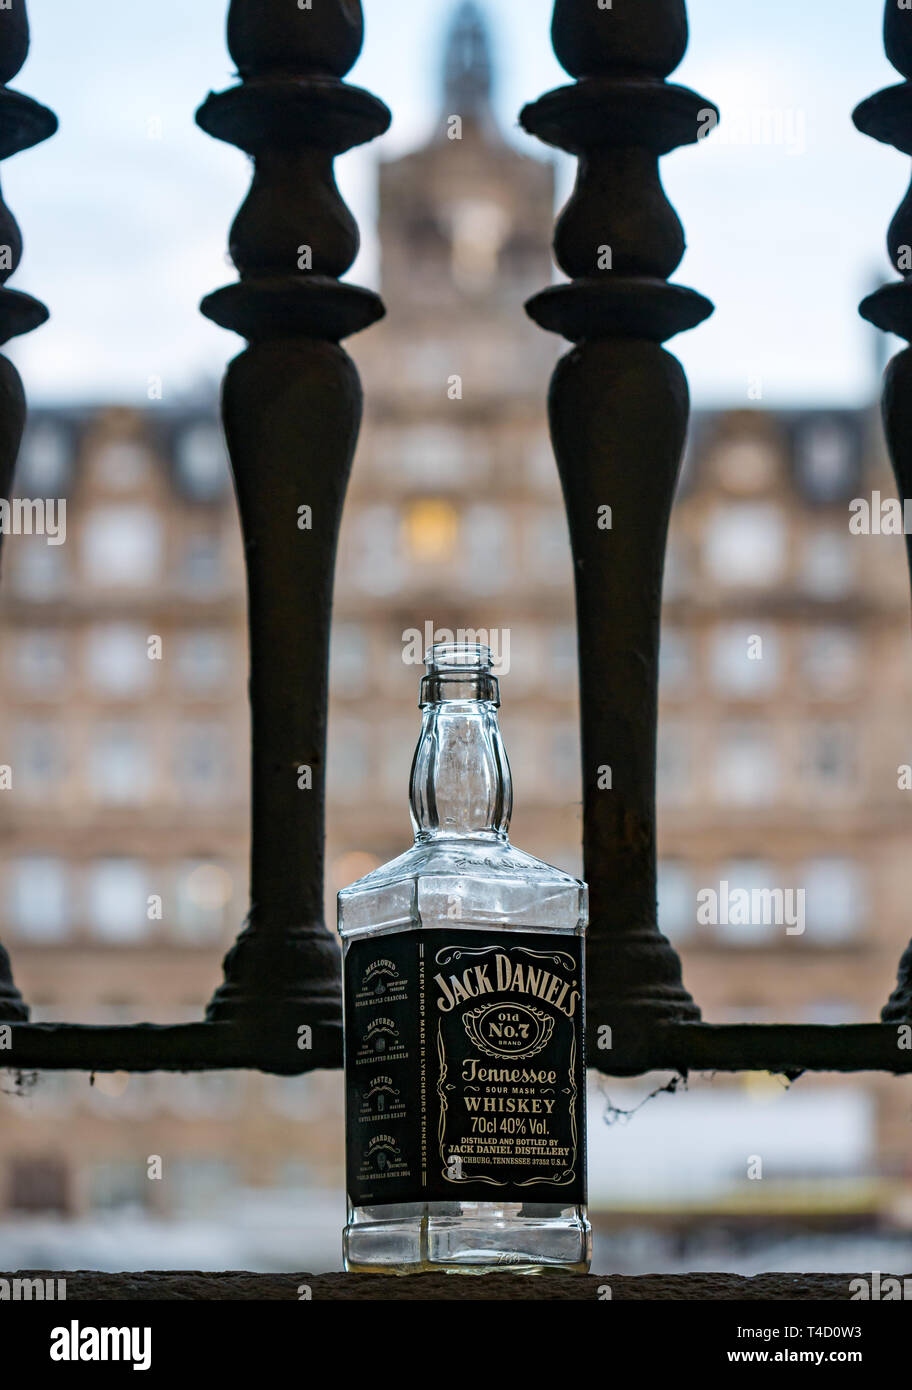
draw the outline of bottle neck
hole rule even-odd
[[[512,809],[512,786],[510,768],[500,732],[496,704],[489,700],[438,700],[424,706],[422,729],[412,766],[410,790],[411,815],[417,841],[465,837],[506,841]]]

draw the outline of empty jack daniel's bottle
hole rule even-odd
[[[344,1240],[346,1269],[357,1271],[538,1272],[547,1269],[586,1271],[590,1259],[590,1230],[586,1214],[586,1165],[583,947],[587,916],[586,884],[510,846],[507,833],[512,806],[511,774],[498,725],[499,690],[487,647],[440,644],[429,649],[421,692],[423,723],[411,773],[410,803],[416,841],[412,849],[339,893],[339,924],[344,946],[348,1222]]]

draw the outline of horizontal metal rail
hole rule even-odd
[[[52,1070],[170,1072],[229,1069],[251,1069],[292,1076],[342,1066],[342,1033],[339,1024],[320,1024],[307,1033],[290,1032],[286,1027],[257,1032],[233,1022],[203,1022],[178,1025],[143,1024],[106,1026],[55,1023],[10,1025],[0,1060],[16,1071]],[[912,1025],[875,1023],[841,1025],[668,1023],[655,1025],[622,1047],[600,1048],[598,1034],[591,1040],[589,1068],[616,1077],[643,1075],[653,1071],[694,1072],[764,1071],[795,1077],[804,1072],[850,1073],[876,1070],[899,1075],[912,1073]]]

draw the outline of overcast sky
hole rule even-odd
[[[56,109],[62,124],[57,137],[3,165],[3,191],[23,230],[26,256],[12,283],[48,302],[52,322],[13,347],[32,400],[145,400],[149,376],[163,377],[166,399],[176,400],[217,379],[241,340],[201,319],[195,307],[204,293],[235,278],[225,259],[226,232],[250,182],[244,155],[207,137],[193,125],[193,112],[208,90],[229,85],[232,65],[224,45],[225,0],[91,0],[30,0],[32,54],[14,85]],[[689,250],[675,278],[708,294],[718,306],[712,321],[675,341],[698,403],[746,402],[749,382],[759,377],[765,403],[859,403],[875,386],[876,333],[856,317],[857,300],[888,270],[884,233],[909,181],[908,159],[855,133],[849,117],[855,102],[897,78],[881,52],[881,0],[764,0],[762,7],[737,0],[690,0],[691,47],[676,77],[722,107],[723,124],[708,141],[665,158],[662,177],[687,231]],[[364,247],[350,278],[373,283],[378,269],[371,222],[376,159],[401,153],[422,139],[437,108],[442,34],[455,0],[365,0],[366,50],[350,78],[382,96],[394,110],[395,126],[386,138],[339,161],[340,185],[362,224]],[[550,0],[486,0],[499,63],[498,108],[508,129],[522,103],[563,79],[549,46]],[[766,111],[779,143],[743,142]],[[511,137],[530,150],[541,148],[517,131]],[[161,139],[149,138],[150,122],[161,120]]]

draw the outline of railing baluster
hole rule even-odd
[[[884,44],[889,60],[906,80],[879,92],[859,104],[852,116],[859,131],[912,156],[912,12],[894,0],[886,0],[884,23]],[[894,267],[905,279],[886,284],[865,299],[860,306],[860,314],[877,327],[912,342],[912,190],[911,186],[891,223],[887,238],[888,253]],[[882,409],[887,444],[901,499],[912,497],[912,349],[907,347],[891,359],[884,374]],[[884,1022],[912,1021],[912,944],[907,946],[899,965],[897,985],[881,1015]],[[912,572],[912,535],[906,535],[907,554]]]
[[[223,389],[223,419],[236,485],[248,570],[252,736],[251,903],[246,927],[225,959],[225,979],[208,1008],[209,1019],[239,1021],[257,1032],[312,1025],[314,1062],[338,1065],[340,1014],[337,948],[323,921],[324,787],[330,622],[334,560],[344,497],[360,424],[361,390],[357,372],[338,341],[382,317],[383,305],[373,292],[339,283],[358,251],[358,228],[339,194],[333,174],[333,157],[386,131],[391,117],[381,101],[341,80],[356,60],[364,37],[359,0],[324,0],[309,10],[284,0],[232,0],[227,41],[243,82],[206,100],[196,118],[206,132],[238,146],[254,157],[254,182],[231,231],[230,250],[241,280],[205,298],[202,313],[247,338],[250,346],[229,365]]]
[[[551,432],[565,497],[576,573],[584,803],[584,863],[591,896],[588,983],[592,1065],[610,1064],[609,1046],[630,1046],[638,1031],[653,1023],[699,1019],[698,1009],[683,986],[679,958],[656,924],[655,774],[659,624],[666,533],[690,409],[683,369],[659,344],[708,317],[713,306],[696,292],[666,282],[684,254],[684,234],[659,180],[658,157],[714,128],[717,109],[692,92],[663,81],[684,56],[688,34],[684,0],[617,0],[606,10],[590,0],[556,0],[552,33],[556,56],[577,82],[547,94],[520,114],[525,130],[580,158],[577,186],[556,227],[555,258],[571,280],[535,296],[526,307],[537,324],[578,344],[557,366],[550,392]]]
[[[0,13],[0,161],[53,136],[58,125],[55,114],[29,97],[9,89],[8,85],[25,63],[29,45],[29,29],[25,0],[12,0]],[[6,282],[20,264],[23,242],[14,216],[0,197],[0,346],[14,337],[31,331],[48,319],[47,307],[31,296],[6,287]],[[26,418],[26,401],[21,379],[14,365],[0,354],[0,498],[9,499],[12,491],[14,474]],[[0,1022],[17,1022],[27,1020],[29,1011],[13,981],[9,955],[0,944]]]

